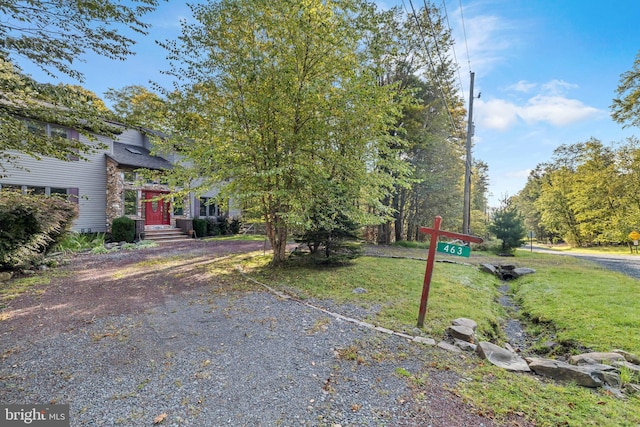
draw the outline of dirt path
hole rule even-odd
[[[464,361],[436,348],[422,346],[338,320],[290,300],[282,300],[261,290],[220,293],[224,281],[205,276],[205,268],[226,254],[262,250],[261,242],[192,242],[138,251],[76,257],[48,286],[38,287],[28,294],[17,298],[0,313],[5,319],[0,322],[0,403],[71,403],[71,426],[99,425],[150,426],[157,415],[167,414],[163,425],[177,426],[260,425],[356,426],[367,425],[409,426],[494,426],[493,420],[482,416],[452,392],[460,378],[451,370],[440,370],[435,367]],[[509,425],[528,425],[515,421]]]

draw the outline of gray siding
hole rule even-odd
[[[90,229],[95,232],[106,232],[106,167],[105,150],[100,150],[88,156],[88,161],[73,161],[67,162],[49,158],[38,160],[25,156],[18,163],[28,170],[9,169],[6,177],[0,178],[0,184],[9,184],[44,187],[79,188],[79,216],[73,224],[73,230],[78,231]],[[110,152],[112,144],[110,139],[103,137],[98,137],[99,141],[108,146]],[[88,144],[96,145],[81,135],[80,140]]]
[[[125,129],[122,133],[114,138],[114,141],[135,146],[145,147],[146,136],[142,133],[134,129]]]

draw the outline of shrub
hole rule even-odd
[[[317,263],[330,265],[347,264],[352,260],[362,255],[362,249],[361,245],[357,240],[357,234],[358,227],[356,223],[344,217],[341,217],[333,223],[333,227],[323,227],[317,224],[305,230],[296,236],[295,240],[306,245],[309,249],[311,258]]]
[[[114,219],[112,223],[112,240],[117,242],[126,241],[124,242],[132,243],[135,239],[135,221],[125,216],[123,216]]]
[[[105,241],[105,237],[104,233],[85,233],[69,232],[64,235],[62,240],[53,248],[53,251],[60,252],[78,252],[86,250],[91,250],[96,247],[103,246]]]
[[[233,217],[229,223],[229,232],[234,235],[240,233],[240,231],[242,224],[241,219],[237,217]]]
[[[73,221],[77,216],[77,205],[59,197],[49,197],[41,195],[32,195],[9,191],[1,191],[0,196],[0,269],[12,269],[27,266],[36,262],[62,239],[69,230]]]
[[[228,223],[227,217],[221,215],[217,217],[216,218],[216,222],[217,222],[220,233],[219,234],[221,235],[225,235],[229,234],[229,221]]]
[[[221,228],[217,220],[217,218],[208,218],[207,221],[207,235],[210,236],[217,236],[222,234]]]
[[[193,218],[193,228],[197,237],[205,237],[207,234],[207,220],[199,218],[195,218],[194,220]]]

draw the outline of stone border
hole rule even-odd
[[[314,305],[296,298],[293,296],[277,290],[249,276],[238,266],[236,266],[236,270],[242,275],[242,277],[264,288],[281,299],[292,301],[324,313],[339,320],[355,324],[361,327],[366,328],[387,334],[401,337],[409,340],[415,342],[430,346],[435,346],[436,344],[435,339],[419,336],[415,336],[392,330],[353,318],[336,313]]]

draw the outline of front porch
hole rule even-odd
[[[145,220],[136,220],[136,236],[145,240],[151,240],[159,243],[192,240],[192,233],[193,221],[190,219],[175,219],[176,226],[168,225],[160,225],[156,224],[152,225],[145,225]]]

